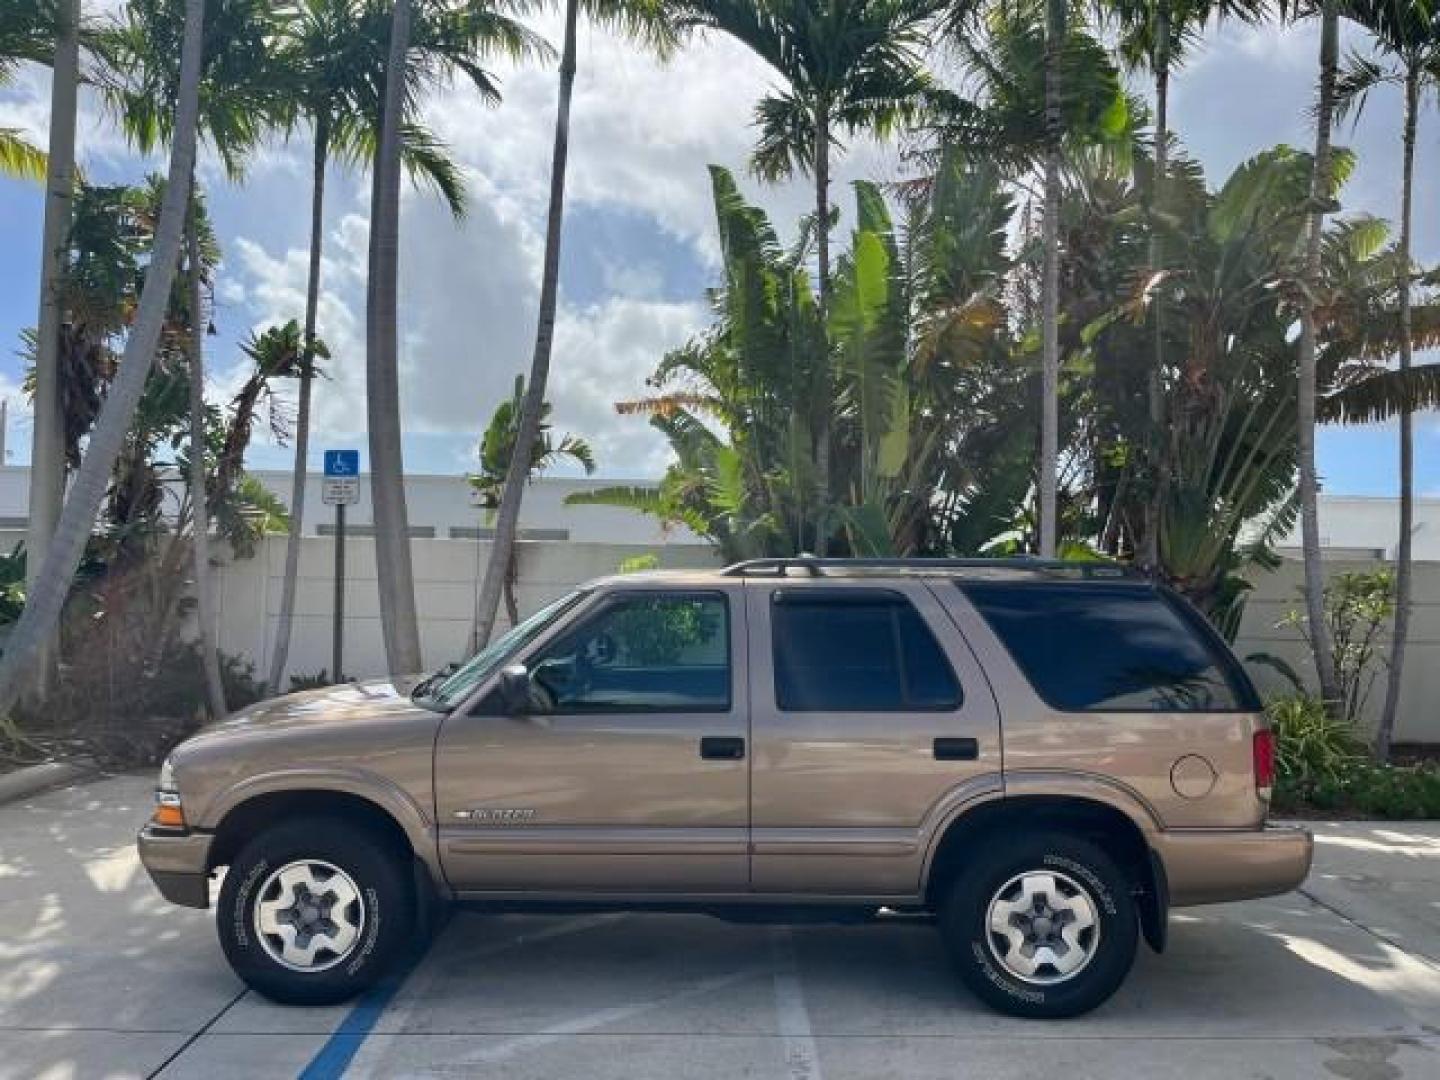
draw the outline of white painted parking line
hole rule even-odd
[[[789,1080],[822,1080],[808,1010],[805,1003],[792,933],[787,927],[772,928],[770,937],[776,1012]]]
[[[598,1031],[608,1026],[647,1012],[687,1000],[702,997],[743,981],[763,976],[765,969],[757,967],[728,973],[701,980],[685,990],[642,1002],[594,1011],[548,1027],[538,1032],[509,1039],[464,1058],[463,1064],[492,1064],[504,1061],[522,1052],[533,1050],[558,1042],[568,1037]]]
[[[428,1001],[437,982],[443,977],[471,967],[477,962],[540,942],[583,932],[619,921],[627,917],[623,912],[573,918],[499,941],[489,941],[478,947],[448,953],[443,951],[444,930],[429,955],[412,974],[385,1012],[383,1019],[384,1030],[371,1033],[346,1070],[346,1076],[358,1079],[390,1075],[384,1064],[395,1041],[406,1033],[412,1013]]]

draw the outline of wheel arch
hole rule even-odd
[[[382,836],[408,858],[417,860],[437,887],[443,882],[430,825],[411,800],[374,788],[356,790],[356,785],[326,775],[304,778],[289,777],[284,785],[251,783],[234,792],[213,810],[213,836],[207,857],[207,871],[228,864],[248,839],[273,823],[306,817],[335,818],[357,824]]]
[[[1092,840],[1118,861],[1133,881],[1145,939],[1156,952],[1164,951],[1168,910],[1168,889],[1164,869],[1147,838],[1147,829],[1134,815],[1108,801],[1080,794],[1036,794],[1008,795],[974,804],[952,817],[929,850],[921,888],[927,905],[935,906],[942,888],[965,866],[965,853],[999,835],[1019,829],[1065,831]]]

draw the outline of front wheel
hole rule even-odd
[[[264,831],[249,842],[230,865],[221,890],[216,922],[223,950],[236,972],[249,987],[279,1003],[316,1005],[343,1002],[371,985],[397,962],[411,938],[415,922],[415,899],[407,860],[377,837],[344,821],[307,821],[287,822]]]
[[[940,928],[960,976],[972,992],[996,1010],[1025,1018],[1060,1018],[1078,1015],[1099,1006],[1119,988],[1133,963],[1138,941],[1138,916],[1127,876],[1097,845],[1063,833],[1044,833],[982,854],[952,882],[940,906]]]

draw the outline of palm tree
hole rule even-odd
[[[166,313],[181,248],[195,151],[205,0],[186,0],[184,32],[180,50],[180,68],[169,172],[153,253],[119,373],[111,387],[62,511],[51,546],[21,616],[10,635],[0,665],[0,713],[14,704],[22,679],[36,653],[53,634],[135,410],[144,391]]]
[[[502,53],[519,59],[540,49],[536,38],[509,18],[490,9],[442,8],[436,21],[415,20],[410,0],[395,0],[382,92],[369,99],[379,104],[380,133],[374,162],[367,290],[367,412],[377,561],[385,570],[379,581],[380,604],[389,672],[395,676],[418,672],[422,662],[416,613],[405,498],[399,412],[396,309],[399,212],[399,174],[406,107],[425,83],[437,81],[457,67],[494,99],[493,82],[477,61],[488,53]],[[452,41],[459,32],[469,44],[462,56],[449,49],[419,48],[411,61],[412,28],[418,30],[416,45]]]
[[[373,0],[302,0],[282,26],[283,37],[277,64],[293,113],[291,122],[308,124],[312,142],[311,214],[304,331],[307,349],[297,376],[299,382],[288,537],[275,644],[269,670],[269,686],[280,686],[289,654],[304,517],[318,311],[322,264],[326,171],[333,160],[355,167],[373,161],[379,130],[379,112],[368,100],[369,89],[381,83],[388,23],[376,17],[378,9]],[[442,195],[457,219],[464,214],[464,189],[458,170],[431,133],[409,120],[401,130],[403,160],[412,177]],[[427,29],[422,11],[421,45],[463,58],[473,47],[464,34],[440,34]],[[498,92],[487,74],[476,69],[471,80],[488,99],[495,100]],[[469,32],[494,30],[477,20]]]
[[[540,431],[552,350],[557,306],[571,102],[576,71],[576,40],[580,0],[566,0],[549,194],[537,330],[527,388],[519,418],[517,446],[533,445]],[[518,454],[510,463],[501,496],[490,556],[476,602],[473,637],[480,647],[489,642],[506,576],[512,559],[528,463]],[[590,0],[589,13],[645,40],[655,50],[666,55],[673,46],[676,32],[669,0]]]
[[[947,91],[933,95],[938,107],[935,126],[941,152],[957,150],[983,154],[1023,178],[1039,167],[1042,175],[1040,295],[1041,382],[1040,391],[1040,443],[1037,488],[1039,499],[1039,547],[1042,554],[1054,555],[1058,533],[1060,286],[1059,220],[1067,155],[1077,158],[1096,145],[1128,155],[1134,122],[1115,68],[1094,38],[1070,26],[1071,11],[1063,0],[1047,0],[1043,5],[1033,2],[955,5],[947,19],[946,30],[974,81],[979,100],[968,100]]]
[[[27,535],[27,586],[33,587],[48,548],[64,498],[65,467],[59,362],[59,339],[64,315],[60,295],[75,184],[75,136],[79,77],[80,0],[65,0],[55,10],[55,47],[53,60],[45,209],[42,236],[40,303],[36,337],[34,410]],[[53,667],[48,648],[35,665],[35,690],[40,697],[47,691]],[[0,138],[0,162],[7,157]]]
[[[187,310],[189,321],[189,459],[188,464],[191,510],[191,536],[202,666],[211,716],[221,718],[228,714],[217,645],[213,639],[216,622],[215,592],[209,554],[210,504],[206,482],[207,439],[206,434],[204,343],[209,321],[203,302],[204,282],[200,237],[200,200],[192,178],[189,225],[186,238],[187,260]]]
[[[276,28],[274,4],[267,0],[216,0],[208,10],[204,30],[204,60],[201,78],[200,132],[213,143],[232,179],[242,176],[245,155],[282,119],[274,61]],[[131,0],[124,19],[104,38],[109,67],[107,95],[129,139],[145,152],[170,135],[170,115],[163,106],[175,98],[177,82],[173,41],[184,30],[173,0]],[[227,713],[214,634],[216,612],[209,547],[209,497],[206,492],[204,342],[209,322],[204,310],[204,263],[200,256],[200,213],[198,188],[192,175],[187,245],[190,391],[190,433],[189,472],[193,566],[203,666],[212,716]]]
[[[389,673],[395,678],[420,671],[422,666],[404,490],[399,405],[396,308],[399,211],[400,137],[404,95],[406,60],[412,21],[411,0],[395,0],[388,48],[380,133],[373,172],[366,307],[366,362],[367,413],[374,526],[380,612]]]
[[[1100,18],[1111,18],[1120,29],[1119,54],[1131,71],[1145,67],[1154,78],[1155,114],[1152,178],[1146,197],[1145,211],[1150,223],[1149,272],[1152,277],[1162,272],[1164,253],[1155,217],[1164,195],[1169,147],[1169,97],[1171,74],[1212,19],[1239,18],[1248,22],[1259,17],[1265,8],[1265,0],[1103,0],[1097,5]],[[1163,313],[1158,304],[1151,311],[1154,353],[1147,381],[1147,394],[1152,434],[1149,442],[1154,491],[1146,509],[1142,561],[1153,569],[1158,563],[1160,505],[1163,501],[1164,469],[1160,453],[1165,422],[1163,384],[1166,352]]]
[[[814,236],[817,255],[817,298],[822,318],[828,310],[830,292],[831,154],[840,145],[839,136],[866,133],[883,136],[918,111],[931,84],[922,65],[928,23],[941,5],[933,0],[698,0],[682,18],[687,25],[725,33],[748,47],[781,77],[787,88],[764,97],[755,108],[759,139],[750,164],[760,179],[775,182],[800,173],[813,177],[815,192]],[[832,439],[830,423],[831,374],[828,360],[816,371],[814,440],[815,480],[823,504],[831,498]],[[823,555],[828,531],[817,523],[814,547]]]
[[[7,84],[18,61],[47,63],[53,60],[62,65],[55,81],[60,82],[70,47],[67,42],[77,38],[71,31],[78,28],[76,22],[67,22],[66,16],[73,0],[42,0],[29,5],[21,3],[8,5],[0,13],[0,86]],[[15,129],[0,127],[0,174],[38,181],[47,180],[47,160],[45,152],[31,144]],[[28,563],[33,566],[36,561],[32,556]],[[60,3],[65,5],[65,12],[59,9]],[[52,142],[55,137],[52,123]]]
[[[1402,378],[1413,369],[1412,278],[1413,173],[1418,113],[1422,91],[1440,86],[1440,27],[1435,16],[1418,5],[1399,5],[1381,0],[1346,0],[1346,15],[1372,32],[1376,56],[1353,56],[1337,86],[1336,105],[1340,116],[1353,109],[1357,119],[1370,90],[1382,84],[1399,82],[1403,88],[1404,109],[1401,122],[1402,161],[1397,279],[1400,327],[1399,369]],[[1375,736],[1375,753],[1380,760],[1388,761],[1402,693],[1403,669],[1411,611],[1412,583],[1412,535],[1414,528],[1414,453],[1411,409],[1399,410],[1399,455],[1400,505],[1395,581],[1395,608],[1386,694]]]
[[[518,421],[522,411],[525,392],[525,378],[517,374],[511,398],[497,406],[482,438],[479,448],[480,471],[467,478],[482,508],[493,511],[500,507],[505,478],[517,449]],[[551,407],[548,402],[543,405],[539,434],[532,444],[529,460],[528,479],[532,481],[563,460],[568,459],[580,465],[588,476],[596,467],[593,451],[584,439],[568,433],[554,439],[548,420]],[[504,601],[511,626],[519,622],[519,611],[514,592],[516,565],[513,549],[505,580]],[[477,651],[480,646],[475,641],[472,627],[471,652]]]
[[[1339,702],[1339,690],[1329,631],[1324,612],[1324,573],[1321,559],[1315,443],[1317,391],[1317,346],[1319,313],[1316,298],[1322,271],[1322,242],[1325,214],[1334,208],[1332,172],[1332,141],[1338,54],[1338,0],[1320,0],[1321,32],[1316,118],[1316,140],[1307,210],[1309,221],[1304,246],[1298,368],[1297,428],[1300,508],[1305,600],[1310,636],[1322,699],[1332,708]]]
[[[1046,0],[1045,43],[1045,126],[1046,146],[1044,162],[1042,229],[1043,258],[1041,287],[1042,305],[1042,351],[1041,440],[1039,479],[1039,552],[1042,557],[1054,558],[1057,547],[1058,450],[1059,432],[1059,222],[1064,131],[1061,74],[1061,58],[1067,31],[1067,0]]]

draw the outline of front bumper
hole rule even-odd
[[[147,824],[138,835],[137,844],[140,860],[159,891],[170,902],[188,907],[205,908],[209,907],[209,873],[208,852],[213,837],[210,833],[161,829]]]
[[[1308,874],[1313,856],[1313,837],[1304,828],[1268,826],[1260,829],[1180,829],[1163,831],[1151,837],[1152,847],[1163,865],[1168,879],[1171,906],[1186,906],[1258,898],[1286,893],[1300,885]]]

